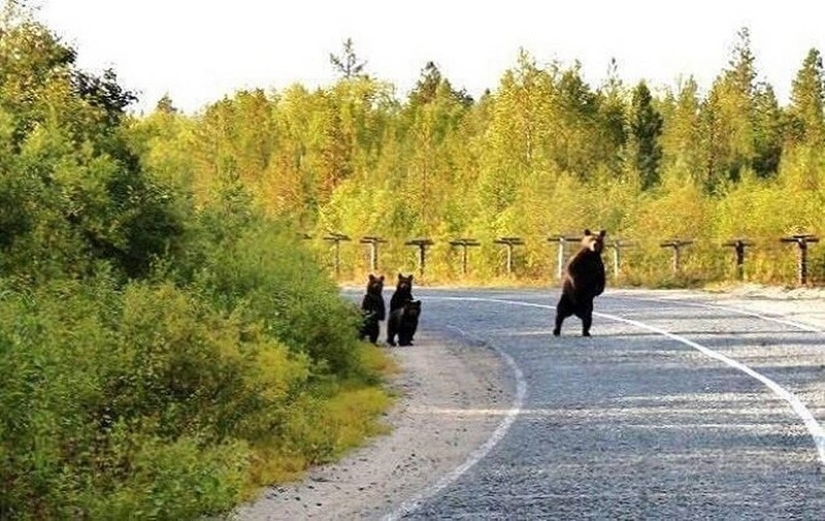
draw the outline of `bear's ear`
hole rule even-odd
[[[376,278],[373,274],[369,274],[369,280],[370,282],[374,282],[376,279]]]
[[[404,279],[403,275],[399,271],[398,276],[398,280],[401,281]]]
[[[606,230],[602,229],[599,233],[599,237],[604,238],[606,235]]]
[[[378,279],[380,282],[384,282],[385,278],[382,274]]]
[[[589,229],[585,229],[584,232],[584,236],[588,236],[592,235],[592,233]]]

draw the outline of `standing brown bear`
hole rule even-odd
[[[362,301],[361,308],[363,316],[363,321],[359,335],[361,339],[368,337],[370,342],[376,344],[379,335],[380,321],[384,320],[386,316],[385,305],[382,293],[384,281],[384,276],[377,277],[370,273],[367,285],[366,292]]]
[[[582,336],[589,336],[592,323],[593,303],[594,298],[602,294],[605,288],[606,278],[604,265],[601,255],[604,245],[605,230],[601,230],[597,235],[586,229],[583,236],[580,249],[568,262],[563,283],[562,294],[556,308],[555,327],[553,331],[553,336],[560,336],[563,320],[573,314],[582,319]]]
[[[414,300],[412,293],[413,275],[405,276],[399,272],[398,274],[396,289],[391,297],[390,304],[390,312],[402,307],[405,302]]]
[[[412,341],[418,325],[418,321],[421,309],[420,301],[415,301],[412,295],[413,275],[405,276],[398,272],[396,289],[391,297],[389,315],[387,325],[387,343],[392,346],[396,345],[394,336],[398,335],[400,346],[412,345]]]

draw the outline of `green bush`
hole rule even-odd
[[[96,77],[75,67],[76,52],[34,19],[23,3],[11,2],[2,9],[0,59],[0,392],[0,519],[192,519],[227,511],[260,484],[295,475],[311,463],[342,450],[341,439],[358,440],[375,431],[374,420],[388,399],[376,385],[386,364],[356,338],[357,313],[287,225],[266,219],[256,211],[233,166],[245,164],[224,156],[212,184],[198,183],[193,171],[200,159],[173,139],[176,118],[170,111],[153,126],[133,125],[124,109],[135,97],[118,86],[113,71]],[[348,406],[367,413],[341,416]]]
[[[81,282],[66,280],[27,290],[4,279],[0,295],[0,518],[20,519],[77,517],[102,518],[187,519],[231,509],[254,482],[269,482],[278,472],[265,474],[250,465],[267,457],[299,461],[301,468],[340,453],[335,446],[347,419],[331,425],[325,404],[339,395],[339,385],[365,387],[352,377],[363,356],[352,329],[323,330],[337,318],[346,317],[351,309],[335,294],[311,289],[309,280],[303,283],[309,299],[304,310],[292,311],[280,306],[296,304],[292,299],[271,302],[248,288],[244,296],[239,285],[245,276],[294,285],[286,273],[272,279],[244,271],[227,286],[235,288],[238,305],[232,310],[214,307],[198,286],[196,292],[167,283],[132,282],[123,287],[104,275]],[[315,333],[311,320],[300,321],[299,316],[319,309],[336,314]],[[285,335],[286,321],[270,326],[262,317],[283,312],[301,332]],[[342,366],[343,348],[347,348],[348,375],[332,373],[330,368]],[[312,374],[324,365],[321,385],[311,385]],[[375,431],[361,417],[360,436]],[[304,349],[297,342],[304,339],[317,343]],[[289,348],[277,335],[297,343]],[[339,339],[342,347],[322,344]],[[281,294],[298,297],[284,289]]]
[[[201,267],[195,271],[193,288],[225,313],[237,313],[244,320],[263,324],[267,332],[288,346],[295,352],[307,354],[313,363],[313,374],[318,376],[331,375],[353,376],[360,371],[355,356],[357,342],[353,334],[360,320],[360,314],[351,306],[344,303],[338,294],[337,287],[309,249],[300,240],[296,232],[285,225],[250,217],[250,224],[230,235],[223,235],[205,247]],[[207,214],[201,221],[205,228],[215,225],[217,218]]]

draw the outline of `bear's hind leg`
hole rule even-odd
[[[369,338],[371,343],[376,344],[379,336],[379,325],[380,324],[376,323],[372,325],[371,324],[371,328],[369,332]]]
[[[395,340],[396,332],[396,328],[393,320],[392,319],[388,321],[387,330],[387,343],[391,346],[396,346]]]
[[[593,303],[594,302],[590,301],[582,305],[579,316],[582,321],[582,336],[587,337],[591,336],[590,330],[592,323]]]
[[[560,336],[562,326],[564,319],[572,315],[572,303],[567,295],[563,294],[556,308],[555,327],[553,331],[553,336]]]

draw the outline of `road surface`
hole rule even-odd
[[[301,509],[304,518],[442,519],[825,519],[825,435],[821,424],[825,419],[825,305],[820,298],[789,311],[770,299],[745,299],[735,302],[696,292],[610,291],[596,300],[592,337],[581,338],[581,323],[574,317],[565,322],[561,338],[551,336],[556,290],[437,290],[416,288],[414,295],[422,300],[421,337],[456,346],[461,357],[483,352],[500,362],[489,369],[505,392],[497,398],[464,396],[461,404],[433,403],[418,407],[419,437],[426,441],[434,426],[467,417],[485,420],[472,429],[478,434],[449,465],[434,465],[427,476],[418,475],[411,486],[388,489],[384,479],[374,484],[383,495],[350,493],[338,504],[328,491],[318,509]],[[253,519],[295,518],[295,512],[270,508]],[[381,457],[371,460],[369,447],[360,456],[366,465],[381,465]],[[386,481],[407,479],[396,468]],[[416,371],[437,370],[438,359]]]

